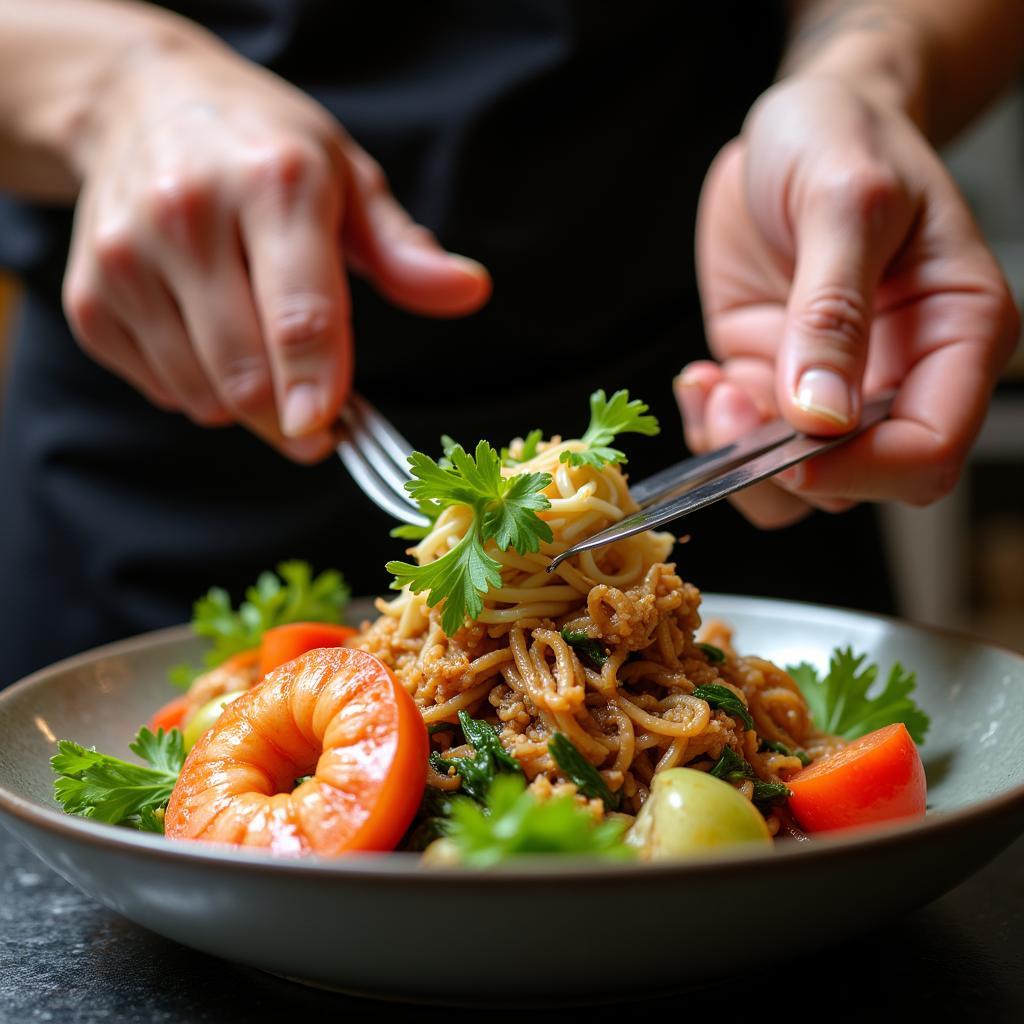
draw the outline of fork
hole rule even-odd
[[[568,557],[665,524],[770,477],[813,456],[845,443],[887,418],[896,392],[889,391],[865,401],[858,425],[846,434],[830,437],[815,437],[797,432],[785,419],[777,419],[714,451],[683,460],[631,486],[630,493],[641,509],[553,557],[548,572]],[[413,525],[425,526],[430,523],[403,485],[411,478],[407,462],[413,447],[363,396],[353,394],[341,415],[341,431],[337,452],[354,480],[373,502],[396,518]]]

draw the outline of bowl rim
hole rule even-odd
[[[944,835],[983,820],[1000,819],[1017,809],[1024,815],[1024,780],[1010,789],[969,806],[904,823],[894,823],[839,835],[816,836],[813,842],[796,842],[763,850],[718,852],[712,855],[665,861],[619,861],[546,855],[484,869],[423,864],[419,855],[398,852],[352,854],[335,860],[313,857],[291,859],[210,843],[171,843],[161,836],[138,832],[70,815],[19,796],[0,783],[0,811],[50,835],[125,854],[137,853],[165,862],[267,875],[421,885],[427,882],[453,881],[543,885],[589,884],[597,880],[621,881],[687,875],[696,879],[712,874],[735,875],[777,864],[798,867],[809,858],[824,861],[840,859],[880,846],[939,840]],[[782,599],[706,592],[703,597],[753,611],[781,605],[806,618],[855,617],[997,651],[1024,665],[1024,653],[955,630],[921,624],[878,613]],[[166,627],[96,647],[48,665],[0,691],[0,716],[10,698],[44,684],[55,673],[68,671],[111,656],[126,655],[192,636],[189,624]]]

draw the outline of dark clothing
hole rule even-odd
[[[457,2],[405,5],[225,1],[173,5],[318,98],[385,167],[397,197],[452,250],[478,258],[492,270],[496,291],[486,310],[461,321],[424,320],[391,308],[358,281],[353,285],[358,387],[419,447],[435,452],[442,431],[471,444],[483,436],[499,444],[534,427],[570,435],[585,428],[589,392],[626,387],[650,403],[663,422],[661,437],[630,439],[631,470],[637,478],[682,456],[670,380],[684,363],[704,353],[692,254],[696,201],[704,172],[717,150],[736,132],[750,103],[769,82],[780,53],[781,5],[724,0],[712,5]],[[64,655],[106,640],[185,619],[192,598],[216,582],[238,593],[260,570],[287,556],[343,568],[357,592],[380,592],[388,583],[382,565],[404,546],[387,538],[389,522],[356,490],[336,459],[309,469],[293,465],[238,428],[209,431],[157,410],[78,351],[59,312],[59,290],[70,230],[70,213],[1,202],[0,260],[20,272],[27,289],[0,438],[0,624],[0,684]],[[885,609],[889,596],[870,511],[816,519],[794,530],[764,535],[721,504],[681,524],[694,542],[679,552],[683,575],[707,587]]]

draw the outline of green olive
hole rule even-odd
[[[755,843],[769,848],[773,843],[763,817],[750,801],[728,783],[704,772],[685,768],[673,768],[654,776],[651,792],[625,838],[625,842],[638,848],[642,856],[653,859],[698,855],[720,847],[745,843]]]
[[[249,691],[243,690],[235,690],[221,695],[200,706],[184,726],[183,735],[185,751],[190,750],[204,733],[217,721],[226,705]]]

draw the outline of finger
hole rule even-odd
[[[156,406],[166,411],[177,410],[176,402],[161,383],[142,355],[135,341],[94,290],[90,290],[72,281],[65,281],[64,306],[66,315],[78,342],[86,353],[98,363],[127,381]]]
[[[850,429],[860,416],[861,384],[866,360],[876,284],[909,229],[913,218],[912,204],[896,177],[873,163],[850,164],[839,174],[825,175],[805,189],[806,197],[793,213],[796,248],[796,263],[778,359],[777,396],[780,409],[797,428],[810,433],[835,434]]]
[[[684,433],[687,445],[693,453],[700,453],[706,451],[708,447],[704,422],[704,415],[707,398],[715,384],[724,378],[722,372],[718,365],[710,361],[697,361],[687,365],[673,381],[673,388],[683,421]]]
[[[346,154],[349,171],[343,239],[346,258],[358,272],[368,277],[381,294],[397,305],[417,314],[442,317],[457,317],[476,311],[489,299],[492,287],[489,272],[479,262],[445,251],[428,230],[416,224],[393,197],[381,168],[364,152],[353,146]]]
[[[716,448],[725,445],[760,426],[763,420],[753,399],[734,383],[723,381],[715,386],[708,397],[705,410],[705,422],[709,447]],[[756,485],[731,496],[729,500],[753,524],[763,529],[775,529],[795,523],[810,513],[810,506],[800,498],[786,492],[770,483]]]
[[[260,327],[267,351],[282,434],[295,438],[316,434],[333,424],[350,391],[353,372],[353,352],[348,288],[337,240],[341,214],[340,185],[330,164],[318,155],[291,150],[278,152],[264,162],[257,192],[241,212],[240,226]]]

